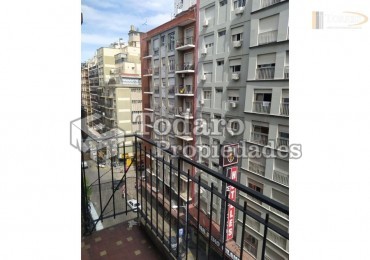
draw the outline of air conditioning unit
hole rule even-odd
[[[244,7],[240,7],[236,9],[235,8],[235,13],[236,15],[240,15],[243,14],[244,10]]]
[[[232,73],[232,79],[235,80],[239,80],[239,73]]]
[[[202,74],[204,75],[201,75],[200,79],[203,81],[207,80],[206,79],[206,75]]]
[[[115,74],[116,72],[116,70],[115,69],[111,69],[110,72],[111,74]]]
[[[236,108],[237,106],[237,102],[230,102],[230,106],[233,108]]]
[[[208,25],[208,20],[206,18],[203,23],[203,27],[207,27]]]
[[[200,102],[201,105],[204,105],[204,99],[201,99]]]
[[[201,51],[201,55],[206,55],[207,53],[207,48],[202,48]]]
[[[242,41],[233,41],[233,46],[234,48],[238,48],[241,47],[242,43]]]

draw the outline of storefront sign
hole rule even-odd
[[[227,227],[226,236],[227,234],[226,241],[227,241],[233,238],[234,230],[235,211],[235,207],[230,204],[228,206],[228,212]],[[234,166],[227,169],[228,177],[229,178],[234,181],[237,181],[237,173],[238,167]],[[227,189],[229,192],[229,199],[232,201],[236,201],[236,188],[233,186],[229,185],[228,184]]]
[[[238,163],[238,154],[239,144],[228,144],[221,147],[220,161],[220,165],[223,167],[224,167],[236,164]]]

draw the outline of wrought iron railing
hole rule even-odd
[[[285,245],[289,237],[289,233],[269,221],[270,211],[277,212],[286,218],[290,212],[288,207],[240,183],[229,178],[224,174],[214,171],[203,165],[183,155],[179,155],[172,149],[163,149],[160,144],[138,135],[126,135],[123,142],[118,142],[116,152],[108,161],[104,175],[98,166],[98,177],[96,185],[97,200],[95,204],[99,205],[98,218],[92,221],[89,215],[89,208],[85,169],[82,166],[82,211],[85,233],[90,233],[94,231],[98,222],[121,215],[134,212],[137,221],[142,224],[148,235],[158,243],[169,256],[179,259],[203,259],[215,254],[223,258],[240,259],[246,259],[248,254],[256,255],[258,259],[265,259],[266,247],[273,243],[281,247]],[[262,215],[257,215],[247,207],[247,200],[240,196],[239,203],[230,198],[234,192],[238,194],[242,193],[261,202],[263,209]],[[248,247],[245,233],[254,234],[249,228],[257,231],[258,240],[262,242],[262,247]],[[200,199],[203,192],[208,192],[210,210],[208,215],[201,210]],[[115,168],[114,163],[119,159],[124,161],[122,177],[117,180],[114,179]],[[135,164],[133,179],[135,183],[135,190],[128,194],[128,172]],[[230,208],[235,209],[235,232],[229,230],[229,222],[232,217],[229,213]],[[98,154],[102,150],[107,151],[113,148],[101,147],[100,143],[107,143],[105,139],[96,139],[97,146],[95,150]],[[130,198],[135,199],[140,203],[139,207],[130,208],[127,203]],[[105,205],[101,202],[104,185],[109,196]],[[218,182],[218,188],[213,183],[202,182],[202,178],[209,178]],[[132,155],[129,164],[126,156],[129,148]],[[110,181],[102,182],[103,175],[107,176],[111,175]],[[221,219],[214,217],[214,211],[219,213]],[[126,145],[130,137],[132,141],[132,146]],[[122,191],[122,201],[117,201]],[[118,140],[124,137],[114,136]],[[203,174],[194,174],[201,171]],[[208,250],[204,248],[201,244],[206,246]],[[122,210],[117,210],[120,205]]]

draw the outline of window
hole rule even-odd
[[[224,61],[223,60],[221,61],[217,61],[217,65],[219,66],[223,66],[224,65]]]
[[[222,93],[223,92],[222,89],[216,89],[216,93]]]
[[[175,71],[175,60],[174,56],[172,56],[168,58],[169,64],[169,71],[171,72]]]
[[[203,98],[206,99],[211,99],[211,97],[212,95],[210,90],[205,91],[207,90],[203,91]]]
[[[252,128],[253,130],[251,134],[251,141],[255,143],[257,143],[261,145],[267,145],[268,141],[268,139],[269,127],[260,125],[252,125]]]
[[[249,252],[255,257],[257,257],[258,240],[247,232],[245,230],[245,234],[244,245],[245,249]]]
[[[269,114],[270,112],[272,95],[271,90],[256,90],[255,93],[255,99],[253,105],[253,112],[264,113],[265,113]]]
[[[222,6],[223,6],[227,4],[227,0],[222,0],[219,2],[221,7]]]
[[[233,42],[238,41],[242,41],[243,37],[243,33],[240,33],[232,35],[232,40]]]
[[[173,51],[175,47],[175,34],[174,32],[169,34],[168,35],[169,42],[168,49],[169,51]]]
[[[161,37],[161,46],[165,46],[165,35],[164,35],[162,36]]]
[[[209,48],[214,46],[214,43],[208,43],[204,45],[206,46],[204,47]]]
[[[272,94],[270,93],[256,93],[255,96],[255,101],[262,102],[271,102]]]
[[[228,100],[233,102],[238,101],[239,101],[239,97],[237,96],[230,96],[229,95]]]
[[[231,72],[233,73],[237,73],[241,71],[241,65],[233,65],[235,66],[230,66]]]
[[[255,181],[249,180],[248,187],[260,193],[263,193],[263,186],[262,184]]]
[[[245,5],[245,0],[234,0],[234,10],[240,7],[244,7]]]
[[[218,32],[218,36],[221,37],[221,36],[225,36],[226,32],[226,30]]]

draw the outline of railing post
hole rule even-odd
[[[147,215],[148,217],[147,210],[147,206],[148,202],[147,197],[147,179],[149,178],[145,177],[145,224],[147,224]],[[147,156],[146,145],[144,148],[144,155],[145,153],[144,158],[145,172],[145,176],[147,176],[147,170],[146,172],[147,166]]]
[[[164,201],[165,195],[165,166],[164,159],[165,161],[165,156],[163,156],[162,167],[163,178],[162,179],[162,209],[163,207],[162,214],[162,241],[164,244],[164,236],[165,230],[164,226],[165,212],[165,199]]]
[[[181,157],[178,157],[178,163],[177,168],[178,172],[177,181],[178,179],[177,192],[178,196],[177,203],[177,228],[176,232],[177,236],[177,256],[179,259],[179,250],[180,246],[179,241],[179,236],[180,222],[180,218],[179,214],[180,210],[180,175],[181,169],[180,171],[181,163]]]
[[[100,178],[101,180],[100,173],[99,160],[98,158],[97,160],[98,176],[99,193],[100,210],[100,216],[104,215],[103,214],[102,204],[101,187],[101,182]],[[99,149],[97,149],[97,157],[99,158]],[[101,220],[103,223],[103,218]]]
[[[113,171],[112,156],[112,151],[111,149],[110,159],[111,169],[111,173],[112,189],[112,196],[113,210],[113,214],[115,220],[116,211],[115,210],[115,194],[114,177]]]
[[[229,196],[229,191],[226,191],[226,203],[224,215],[225,216],[224,221],[223,238],[223,242],[222,240],[223,244],[223,259],[225,259],[226,242],[227,221],[228,215]]]
[[[245,231],[246,217],[247,206],[247,202],[245,199],[244,204],[243,211],[242,234],[241,241],[240,246],[241,244],[240,255],[240,259],[243,259],[244,247],[244,239],[245,233],[244,229]]]
[[[186,210],[186,217],[185,215],[186,227],[185,235],[186,247],[185,251],[186,253],[186,260],[188,259],[188,240],[189,222],[188,224],[189,218],[188,219],[189,213],[189,196],[190,176],[190,169],[188,169],[187,176],[187,193]]]
[[[139,161],[140,167],[139,165],[140,173],[140,179],[139,179],[138,174],[136,174],[137,178],[136,186],[137,192],[137,199],[138,197],[139,182],[138,180],[140,180],[140,202],[141,207],[143,207],[143,202],[142,204],[143,199],[142,188],[142,163],[143,165],[142,158],[142,150],[141,141],[139,144],[139,157],[140,155]],[[142,215],[142,209],[140,209],[140,215]],[[145,172],[145,166],[144,168],[144,174]],[[136,154],[137,156],[137,153]],[[137,168],[137,165],[136,166]]]
[[[200,233],[199,235],[200,230],[199,232],[200,212],[200,199],[201,183],[201,176],[199,173],[198,180],[198,204],[197,202],[198,206],[197,219],[197,243],[196,256],[196,260],[198,260],[199,243],[199,239]]]
[[[208,253],[208,259],[210,259],[211,242],[212,225],[213,208],[213,194],[214,184],[212,181],[211,186],[211,191],[210,208],[210,213],[209,228],[208,245],[209,248]]]
[[[170,176],[169,183],[170,188],[169,201],[169,211],[170,215],[169,228],[169,248],[171,252],[172,250],[171,242],[172,224],[172,204],[172,186],[171,188],[172,184],[172,161],[170,158],[170,169],[169,178]]]
[[[265,224],[264,233],[263,240],[262,249],[262,253],[261,260],[264,260],[265,258],[265,254],[266,242],[267,238],[268,226],[269,217],[269,213],[266,213],[266,216],[264,226]]]
[[[136,187],[136,192],[137,204],[139,199],[138,196],[138,170],[142,170],[138,167],[142,167],[138,165],[137,150],[137,137],[135,134],[134,148],[135,168],[136,182],[135,189]],[[137,218],[139,221],[139,213],[140,209],[137,205]],[[126,181],[127,177],[127,175],[126,174],[125,181],[125,191],[126,194],[127,189]],[[126,195],[125,193],[126,202],[126,207],[127,205],[127,193]],[[140,151],[141,153],[141,148]],[[140,157],[140,159],[139,162],[141,159]]]
[[[158,225],[158,152],[157,154],[158,149],[156,149],[156,233],[158,237],[158,228],[159,230]]]
[[[152,191],[153,193],[152,185],[153,187],[152,180],[152,171],[153,173],[152,164],[152,149],[149,150],[150,154],[150,207],[151,205],[150,214],[150,221],[151,229],[153,229],[152,211],[153,210],[152,199],[153,196]]]

